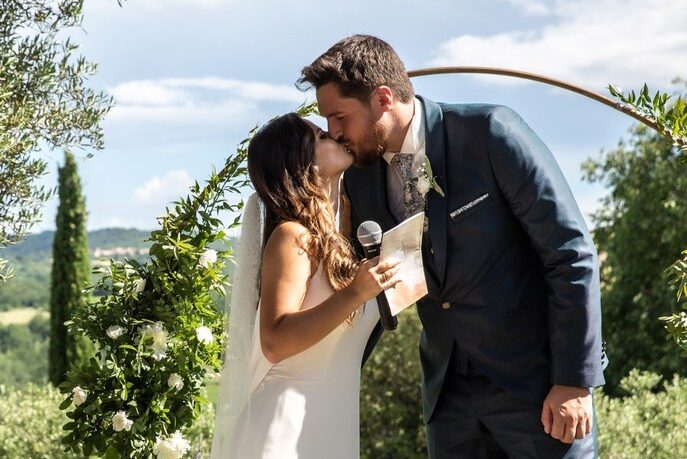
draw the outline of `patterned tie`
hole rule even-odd
[[[392,158],[390,164],[395,166],[400,173],[402,179],[403,189],[403,199],[405,208],[404,220],[424,210],[425,202],[424,196],[417,190],[417,179],[411,172],[411,168],[414,157],[412,154],[407,154],[397,153]]]

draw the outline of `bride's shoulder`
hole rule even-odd
[[[292,221],[286,221],[278,224],[274,229],[270,235],[265,248],[265,253],[273,253],[296,252],[300,255],[305,255],[310,238],[310,233],[303,225],[298,222]]]

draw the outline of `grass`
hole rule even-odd
[[[0,312],[0,325],[23,325],[28,324],[37,314],[50,315],[47,311],[35,308],[25,307],[27,308],[17,308],[4,312]]]

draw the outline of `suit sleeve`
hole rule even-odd
[[[505,107],[495,107],[488,116],[489,157],[496,180],[513,213],[520,222],[542,262],[549,291],[548,317],[551,357],[551,384],[592,387],[604,384],[601,356],[601,324],[598,257],[591,237],[569,187],[551,152],[515,111]]]
[[[361,365],[362,369],[370,357],[383,332],[384,331],[379,320],[369,337],[364,350]],[[355,235],[357,231],[357,227],[361,223],[355,209],[351,203],[351,237],[350,239],[359,260],[363,257],[363,250]],[[346,173],[344,173],[343,188],[343,192],[347,197],[351,195],[348,192],[348,183]]]

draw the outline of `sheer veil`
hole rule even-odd
[[[235,255],[236,266],[233,278],[231,297],[227,299],[225,310],[229,317],[228,333],[223,367],[220,379],[213,441],[210,455],[211,459],[226,459],[231,457],[231,443],[239,418],[255,384],[255,378],[262,379],[268,368],[269,364],[260,352],[255,352],[259,336],[256,336],[256,318],[259,299],[259,275],[261,266],[263,247],[265,212],[264,206],[254,192],[248,199],[243,212],[240,237]]]

